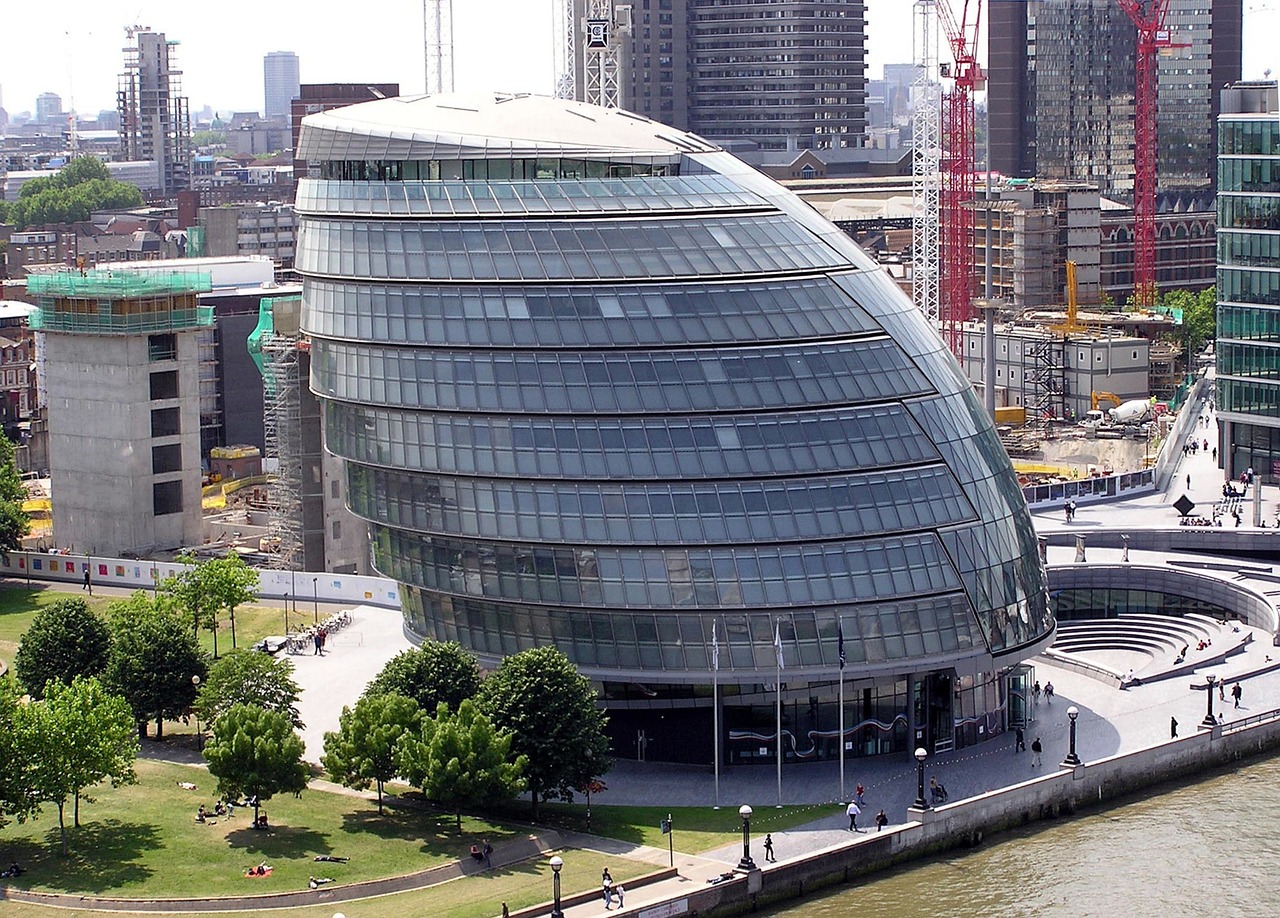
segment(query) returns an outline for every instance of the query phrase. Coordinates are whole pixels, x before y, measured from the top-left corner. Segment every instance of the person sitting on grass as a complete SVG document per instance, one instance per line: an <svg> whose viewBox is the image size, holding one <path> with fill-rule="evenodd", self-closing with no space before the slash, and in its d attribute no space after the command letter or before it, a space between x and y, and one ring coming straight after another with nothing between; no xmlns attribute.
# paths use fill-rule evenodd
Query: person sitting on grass
<svg viewBox="0 0 1280 918"><path fill-rule="evenodd" d="M202 803L198 808L195 820L198 823L206 823L207 812L204 805Z"/></svg>
<svg viewBox="0 0 1280 918"><path fill-rule="evenodd" d="M246 877L262 877L270 875L273 869L264 861L255 866L248 869L246 873Z"/></svg>

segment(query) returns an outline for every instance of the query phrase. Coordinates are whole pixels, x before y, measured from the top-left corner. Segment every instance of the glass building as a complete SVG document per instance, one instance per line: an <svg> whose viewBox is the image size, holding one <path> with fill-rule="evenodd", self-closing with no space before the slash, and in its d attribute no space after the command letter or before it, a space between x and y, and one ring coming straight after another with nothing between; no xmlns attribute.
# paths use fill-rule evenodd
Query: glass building
<svg viewBox="0 0 1280 918"><path fill-rule="evenodd" d="M1280 108L1276 82L1237 83L1223 91L1219 131L1218 263L1217 278L1218 305L1216 359L1217 381L1216 402L1225 472L1233 478L1250 468L1270 482L1280 480Z"/></svg>
<svg viewBox="0 0 1280 918"><path fill-rule="evenodd" d="M726 761L771 761L780 646L787 760L836 757L840 741L836 703L843 650L850 754L949 748L1000 733L1009 723L1010 685L1025 675L1019 663L1049 644L1054 629L1036 537L1008 459L957 363L904 295L849 238L784 189L705 140L627 112L538 96L456 96L386 99L306 117L298 149L311 174L298 185L298 271L303 276L304 326L312 341L312 387L324 404L326 448L347 460L351 509L371 524L375 568L401 583L407 628L423 637L458 641L490 665L523 648L555 644L602 688L618 755L710 763L712 680L724 705Z"/></svg>

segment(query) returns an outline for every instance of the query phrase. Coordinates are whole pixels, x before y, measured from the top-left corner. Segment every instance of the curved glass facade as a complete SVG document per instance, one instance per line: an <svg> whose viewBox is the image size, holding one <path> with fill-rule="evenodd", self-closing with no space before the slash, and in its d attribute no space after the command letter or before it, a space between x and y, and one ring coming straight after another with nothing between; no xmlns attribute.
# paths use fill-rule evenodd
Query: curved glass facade
<svg viewBox="0 0 1280 918"><path fill-rule="evenodd" d="M568 139L554 127L567 103L514 96L465 118L430 99L368 103L347 122L341 109L305 120L299 151L327 176L300 182L297 268L304 278L304 327L312 342L312 388L324 403L326 447L347 461L351 509L372 524L375 567L403 584L406 621L419 635L458 641L489 662L528 647L554 643L597 681L707 686L715 637L720 680L755 690L775 674L777 635L790 679L813 680L826 705L843 638L849 678L888 679L885 698L922 698L905 674L951 672L933 688L946 703L979 673L1003 670L1048 643L1053 627L1036 540L1013 472L990 423L940 339L890 281L845 237L790 193L699 139L661 126L631 137L636 117L578 106ZM544 139L530 140L506 119L546 121ZM614 178L565 170L579 160L596 172L616 160ZM994 690L975 703L983 714L1003 703ZM529 164L558 162L532 181ZM625 177L632 162L645 162L649 174ZM388 162L387 181L367 180ZM525 181L510 181L518 160Z"/></svg>

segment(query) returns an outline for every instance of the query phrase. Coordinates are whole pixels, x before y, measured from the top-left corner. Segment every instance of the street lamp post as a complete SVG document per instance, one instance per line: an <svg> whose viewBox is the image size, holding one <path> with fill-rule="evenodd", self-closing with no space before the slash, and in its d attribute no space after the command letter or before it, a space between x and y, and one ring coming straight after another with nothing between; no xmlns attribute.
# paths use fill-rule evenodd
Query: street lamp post
<svg viewBox="0 0 1280 918"><path fill-rule="evenodd" d="M285 631L286 635L289 634L289 594L287 591L284 596L284 607Z"/></svg>
<svg viewBox="0 0 1280 918"><path fill-rule="evenodd" d="M925 748L920 747L916 749L914 754L917 761L917 797L915 803L915 807L922 810L928 808L928 804L925 798L925 789L924 764L927 757L927 752Z"/></svg>
<svg viewBox="0 0 1280 918"><path fill-rule="evenodd" d="M561 909L561 881L560 874L564 863L561 857L557 855L551 858L549 863L553 872L553 906L550 918L565 918Z"/></svg>
<svg viewBox="0 0 1280 918"><path fill-rule="evenodd" d="M1216 727L1216 721L1213 709L1213 693L1216 682L1216 676L1211 673L1206 675L1207 713L1201 725L1208 728Z"/></svg>
<svg viewBox="0 0 1280 918"><path fill-rule="evenodd" d="M1067 711L1067 715L1069 719L1069 752L1063 762L1064 765L1073 767L1081 764L1081 760L1077 753L1077 721L1079 714L1079 709L1073 705L1068 707Z"/></svg>
<svg viewBox="0 0 1280 918"><path fill-rule="evenodd" d="M738 810L743 823L743 855L738 865L739 870L755 870L756 866L750 854L750 819L753 813L752 807L744 804Z"/></svg>
<svg viewBox="0 0 1280 918"><path fill-rule="evenodd" d="M318 577L313 577L313 611L315 624L318 624Z"/></svg>
<svg viewBox="0 0 1280 918"><path fill-rule="evenodd" d="M203 746L203 740L199 715L198 706L195 708L197 731L197 736L198 750L202 752ZM198 693L201 682L201 678L197 673L190 678Z"/></svg>

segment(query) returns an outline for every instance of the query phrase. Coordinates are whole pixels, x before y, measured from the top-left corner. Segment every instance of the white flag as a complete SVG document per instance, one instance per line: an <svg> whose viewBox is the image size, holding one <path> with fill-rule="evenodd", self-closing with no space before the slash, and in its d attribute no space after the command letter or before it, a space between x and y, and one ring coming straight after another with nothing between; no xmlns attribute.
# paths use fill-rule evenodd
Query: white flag
<svg viewBox="0 0 1280 918"><path fill-rule="evenodd" d="M783 653L780 635L780 623L775 623L775 638L774 643L776 654L777 665L779 670L784 669Z"/></svg>
<svg viewBox="0 0 1280 918"><path fill-rule="evenodd" d="M711 658L713 671L718 672L719 664L719 652L716 626L713 620L713 636L711 650Z"/></svg>

